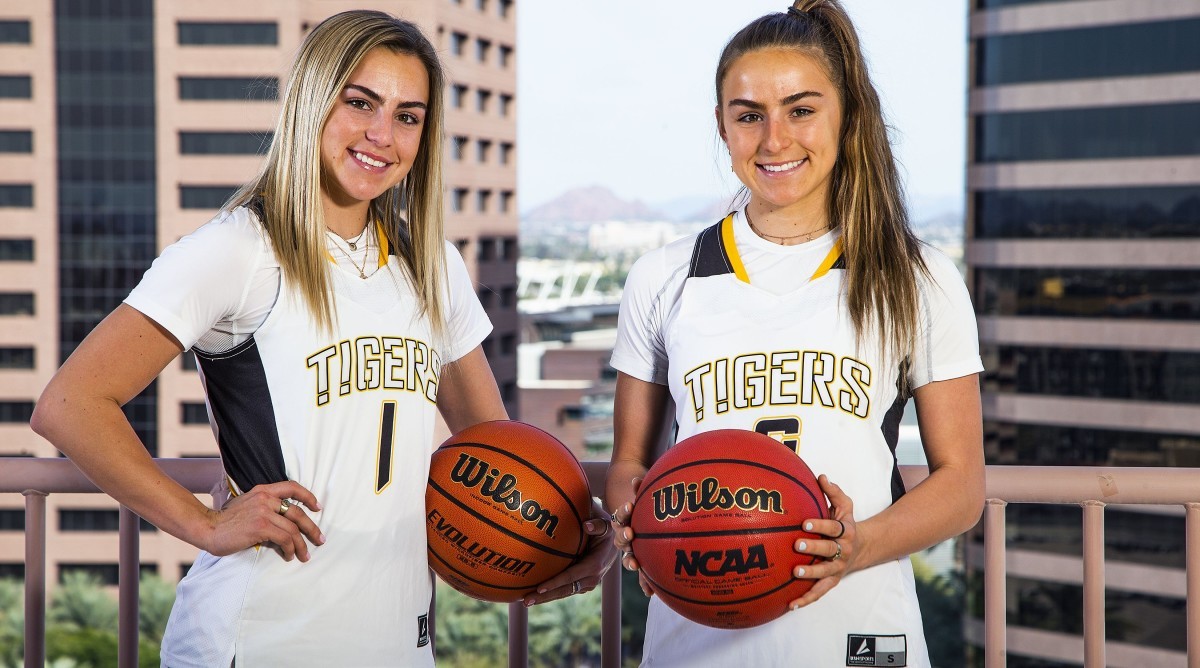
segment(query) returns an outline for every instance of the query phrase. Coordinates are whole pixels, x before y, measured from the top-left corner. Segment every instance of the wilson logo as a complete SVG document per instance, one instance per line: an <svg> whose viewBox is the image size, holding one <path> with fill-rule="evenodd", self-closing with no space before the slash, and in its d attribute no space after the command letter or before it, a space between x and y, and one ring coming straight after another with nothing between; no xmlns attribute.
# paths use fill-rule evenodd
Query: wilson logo
<svg viewBox="0 0 1200 668"><path fill-rule="evenodd" d="M752 570L767 570L769 561L763 544L749 546L744 552L741 548L722 551L692 551L676 550L675 575L686 574L690 576L723 576L730 573L745 574Z"/></svg>
<svg viewBox="0 0 1200 668"><path fill-rule="evenodd" d="M685 511L695 514L704 511L738 509L777 513L783 513L781 493L776 490L756 489L748 487L743 487L736 490L721 486L717 478L709 477L698 483L675 483L655 490L653 494L655 518L660 521L679 516Z"/></svg>
<svg viewBox="0 0 1200 668"><path fill-rule="evenodd" d="M518 488L519 482L516 476L508 473L502 473L487 462L461 452L450 475L451 481L459 484L466 488L478 488L481 494L504 506L515 513L522 519L533 524L552 539L560 518L544 508L534 499L525 499Z"/></svg>

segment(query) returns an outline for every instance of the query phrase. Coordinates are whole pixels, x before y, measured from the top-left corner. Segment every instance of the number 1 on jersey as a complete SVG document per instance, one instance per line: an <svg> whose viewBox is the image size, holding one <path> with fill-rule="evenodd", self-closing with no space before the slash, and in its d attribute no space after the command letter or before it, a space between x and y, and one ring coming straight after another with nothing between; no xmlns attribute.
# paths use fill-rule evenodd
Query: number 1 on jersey
<svg viewBox="0 0 1200 668"><path fill-rule="evenodd" d="M396 401L384 401L382 405L381 418L379 434L379 445L377 453L377 477L375 485L376 495L381 492L391 483L394 443L396 406Z"/></svg>

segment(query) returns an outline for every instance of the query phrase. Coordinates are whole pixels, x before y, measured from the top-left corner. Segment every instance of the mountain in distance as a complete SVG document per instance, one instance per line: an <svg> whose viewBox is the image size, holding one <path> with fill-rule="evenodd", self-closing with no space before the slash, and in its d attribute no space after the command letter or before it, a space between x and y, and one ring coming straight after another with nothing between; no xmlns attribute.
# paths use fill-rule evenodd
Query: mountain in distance
<svg viewBox="0 0 1200 668"><path fill-rule="evenodd" d="M602 186L590 186L570 190L545 203L526 211L521 217L522 223L593 223L618 220L623 221L658 221L669 220L664 213L638 200L629 201L622 199L610 190Z"/></svg>

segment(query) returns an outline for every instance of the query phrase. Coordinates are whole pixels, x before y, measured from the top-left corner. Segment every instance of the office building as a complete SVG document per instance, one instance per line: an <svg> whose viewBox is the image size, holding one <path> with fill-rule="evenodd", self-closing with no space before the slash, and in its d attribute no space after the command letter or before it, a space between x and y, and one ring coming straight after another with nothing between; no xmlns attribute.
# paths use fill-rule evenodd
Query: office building
<svg viewBox="0 0 1200 668"><path fill-rule="evenodd" d="M988 464L1200 467L1200 5L1193 0L971 0L967 266L982 335L985 446ZM1105 509L1107 658L1109 667L1186 665L1183 508L1109 508ZM1082 511L1077 507L1008 505L1008 667L1082 666ZM969 644L981 646L981 546L977 535L967 551L971 603L965 628Z"/></svg>
<svg viewBox="0 0 1200 668"><path fill-rule="evenodd" d="M27 428L35 400L60 363L136 283L160 250L210 219L238 185L255 176L271 137L280 94L292 57L307 31L328 15L350 8L375 8L417 22L440 50L447 70L446 230L466 259L496 330L484 344L509 411L516 414L516 8L513 0L288 0L187 2L180 0L0 0L0 456L54 457L57 451ZM194 363L187 353L125 408L150 453L159 457L214 456L216 449ZM115 582L117 507L103 495L53 495L48 503L50 579L75 568ZM174 581L184 573L196 550L148 527L142 538L142 566ZM22 499L0 497L0 535L14 538L0 540L0 576L23 576Z"/></svg>

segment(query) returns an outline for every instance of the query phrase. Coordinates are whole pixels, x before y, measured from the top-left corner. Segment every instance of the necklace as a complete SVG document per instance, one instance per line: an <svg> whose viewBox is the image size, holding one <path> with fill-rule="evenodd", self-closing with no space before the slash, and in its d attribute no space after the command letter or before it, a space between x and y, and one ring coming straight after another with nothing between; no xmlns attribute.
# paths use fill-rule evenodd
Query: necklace
<svg viewBox="0 0 1200 668"><path fill-rule="evenodd" d="M361 241L363 237L366 233L369 223L367 224L359 234L353 240L349 239L343 239L348 245L351 251L357 250L357 244Z"/></svg>
<svg viewBox="0 0 1200 668"><path fill-rule="evenodd" d="M334 245L350 262L353 268L358 271L360 278L365 280L368 277L365 271L369 256L370 242L369 236L364 247L363 260L361 267L356 263L352 256L335 241ZM367 232L365 227L364 231L356 238L355 242L351 242L347 241L352 251L356 249L356 244L363 239L363 235ZM335 238L340 239L339 235L333 234Z"/></svg>
<svg viewBox="0 0 1200 668"><path fill-rule="evenodd" d="M829 229L828 223L823 226L804 233L790 236L784 236L768 235L757 228L752 221L747 208L745 215L747 222L755 234L768 241L782 245L791 245L784 242L796 239L801 239L800 243L807 242L819 234Z"/></svg>

